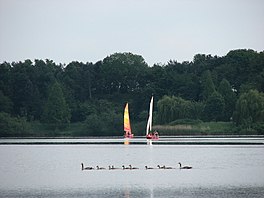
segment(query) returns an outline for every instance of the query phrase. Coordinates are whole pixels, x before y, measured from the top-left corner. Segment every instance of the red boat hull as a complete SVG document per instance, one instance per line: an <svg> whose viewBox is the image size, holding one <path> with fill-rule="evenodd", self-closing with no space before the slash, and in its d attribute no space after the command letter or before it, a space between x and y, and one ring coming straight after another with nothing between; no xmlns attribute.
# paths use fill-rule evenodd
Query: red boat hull
<svg viewBox="0 0 264 198"><path fill-rule="evenodd" d="M146 134L146 139L157 140L159 139L159 137L155 135L148 134L147 136Z"/></svg>
<svg viewBox="0 0 264 198"><path fill-rule="evenodd" d="M124 136L126 138L133 138L134 136L134 134L129 134Z"/></svg>

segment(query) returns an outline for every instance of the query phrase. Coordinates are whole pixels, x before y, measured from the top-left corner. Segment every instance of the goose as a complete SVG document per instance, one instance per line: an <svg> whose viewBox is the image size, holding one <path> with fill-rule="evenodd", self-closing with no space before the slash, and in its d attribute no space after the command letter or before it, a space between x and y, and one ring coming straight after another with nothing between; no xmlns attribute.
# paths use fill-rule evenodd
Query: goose
<svg viewBox="0 0 264 198"><path fill-rule="evenodd" d="M140 168L134 167L131 166L133 165L129 165L129 169L131 170L132 169L138 169Z"/></svg>
<svg viewBox="0 0 264 198"><path fill-rule="evenodd" d="M126 169L130 169L130 167L126 167L123 165L122 164L122 169L125 170Z"/></svg>
<svg viewBox="0 0 264 198"><path fill-rule="evenodd" d="M165 165L163 166L158 165L156 166L160 169L165 169Z"/></svg>
<svg viewBox="0 0 264 198"><path fill-rule="evenodd" d="M106 168L102 167L96 166L97 170L104 170Z"/></svg>
<svg viewBox="0 0 264 198"><path fill-rule="evenodd" d="M154 168L146 166L145 165L146 170L150 169L154 169Z"/></svg>
<svg viewBox="0 0 264 198"><path fill-rule="evenodd" d="M82 163L81 162L82 170L93 170L95 168L91 167L84 167L84 164Z"/></svg>
<svg viewBox="0 0 264 198"><path fill-rule="evenodd" d="M109 166L109 170L116 170L121 168L114 167L113 165L112 165L113 166Z"/></svg>
<svg viewBox="0 0 264 198"><path fill-rule="evenodd" d="M122 169L120 168L114 167L114 165L112 165L112 169Z"/></svg>
<svg viewBox="0 0 264 198"><path fill-rule="evenodd" d="M164 169L174 169L172 167L168 167L164 166Z"/></svg>
<svg viewBox="0 0 264 198"><path fill-rule="evenodd" d="M180 169L192 169L192 167L190 166L182 166L180 162L178 164L180 165Z"/></svg>

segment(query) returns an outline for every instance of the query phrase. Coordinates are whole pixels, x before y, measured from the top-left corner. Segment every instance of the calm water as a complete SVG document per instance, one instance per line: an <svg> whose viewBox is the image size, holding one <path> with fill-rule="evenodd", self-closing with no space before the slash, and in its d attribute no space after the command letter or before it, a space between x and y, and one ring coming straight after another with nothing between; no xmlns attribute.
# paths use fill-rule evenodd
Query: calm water
<svg viewBox="0 0 264 198"><path fill-rule="evenodd" d="M0 197L120 197L128 198L137 197L263 197L264 191L264 146L260 145L251 146L211 145L155 145L151 146L145 145L0 145ZM132 165L139 168L139 170L103 170L81 171L81 161L87 166L98 166L108 167L108 165L113 165L117 167ZM175 167L177 169L167 170L144 170L145 165L156 167L158 164ZM179 170L177 163L182 161L182 164L194 166L192 170Z"/></svg>
<svg viewBox="0 0 264 198"><path fill-rule="evenodd" d="M264 144L264 136L248 137L216 137L218 138L212 137L189 137L179 136L175 137L169 136L162 136L158 141L154 141L153 144L179 144L186 143L190 144L194 143L197 144L201 143L206 144L238 144L236 143L243 144ZM53 143L60 144L67 144L65 143L74 144L123 144L124 140L122 137L110 137L108 138L67 138L68 139L60 138L43 138L39 139L25 138L21 139L17 138L0 138L0 144L19 144L23 143L28 144L49 144ZM147 139L140 137L134 138L129 140L132 144L136 143L141 144L145 144Z"/></svg>

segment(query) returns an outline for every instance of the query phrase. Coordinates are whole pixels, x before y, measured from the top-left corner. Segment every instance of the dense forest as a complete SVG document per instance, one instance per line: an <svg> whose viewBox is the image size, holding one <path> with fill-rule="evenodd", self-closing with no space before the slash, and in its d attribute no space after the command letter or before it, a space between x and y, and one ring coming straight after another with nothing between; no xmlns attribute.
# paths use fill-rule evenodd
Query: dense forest
<svg viewBox="0 0 264 198"><path fill-rule="evenodd" d="M125 103L129 103L131 124L135 135L143 135L148 114L149 99L154 95L154 123L159 128L162 135L162 126L186 126L190 123L215 122L224 122L229 123L234 134L238 134L243 131L247 134L264 134L264 52L259 52L241 49L231 51L223 57L201 54L196 54L191 62L186 61L181 63L171 59L166 65L156 64L149 66L141 55L137 55L130 53L115 53L95 63L89 62L85 63L74 61L68 64L57 64L50 60L25 60L21 62L4 62L0 64L0 136L56 136L63 135L86 136L123 135L123 110Z"/></svg>

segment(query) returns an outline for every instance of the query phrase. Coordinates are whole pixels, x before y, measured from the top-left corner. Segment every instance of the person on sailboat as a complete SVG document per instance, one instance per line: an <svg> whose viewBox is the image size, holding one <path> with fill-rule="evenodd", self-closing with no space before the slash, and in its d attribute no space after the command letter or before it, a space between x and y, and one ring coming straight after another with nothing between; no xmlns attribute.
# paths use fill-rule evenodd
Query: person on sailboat
<svg viewBox="0 0 264 198"><path fill-rule="evenodd" d="M156 131L155 130L154 135L157 139L159 136L158 132Z"/></svg>

